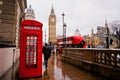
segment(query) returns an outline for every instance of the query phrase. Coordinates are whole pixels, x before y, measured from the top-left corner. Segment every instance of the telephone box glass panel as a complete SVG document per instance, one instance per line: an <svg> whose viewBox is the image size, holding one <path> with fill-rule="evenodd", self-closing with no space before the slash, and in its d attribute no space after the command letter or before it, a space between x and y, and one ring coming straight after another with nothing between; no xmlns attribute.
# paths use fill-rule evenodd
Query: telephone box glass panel
<svg viewBox="0 0 120 80"><path fill-rule="evenodd" d="M26 55L25 68L27 69L32 68L36 68L39 66L37 65L38 59L37 61L38 57L37 59L38 51L38 44L37 46L38 42L38 36L36 35L27 35L26 38Z"/></svg>

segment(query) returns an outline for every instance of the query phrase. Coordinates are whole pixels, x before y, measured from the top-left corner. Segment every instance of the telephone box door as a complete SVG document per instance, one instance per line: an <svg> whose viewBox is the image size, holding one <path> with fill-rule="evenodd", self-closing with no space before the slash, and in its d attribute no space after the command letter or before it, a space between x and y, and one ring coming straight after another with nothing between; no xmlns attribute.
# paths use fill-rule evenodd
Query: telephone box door
<svg viewBox="0 0 120 80"><path fill-rule="evenodd" d="M40 53L38 52L40 51L39 47L40 49L39 45L40 45L38 41L39 41L40 35L41 34L33 34L29 35L31 34L26 34L25 36L26 40L25 44L26 42L25 56L24 54L25 58L24 56L25 61L24 59L25 63L24 61L24 73L23 73L25 77L29 77L30 75L30 77L34 76L32 77L36 76L40 76L41 74L39 73L43 70L40 69L42 64L42 60L41 62L42 57Z"/></svg>
<svg viewBox="0 0 120 80"><path fill-rule="evenodd" d="M20 54L20 78L34 77L38 76L42 76L42 31L39 31L35 30L37 31L32 30L28 31L30 30L23 30L22 34L21 35L21 39Z"/></svg>

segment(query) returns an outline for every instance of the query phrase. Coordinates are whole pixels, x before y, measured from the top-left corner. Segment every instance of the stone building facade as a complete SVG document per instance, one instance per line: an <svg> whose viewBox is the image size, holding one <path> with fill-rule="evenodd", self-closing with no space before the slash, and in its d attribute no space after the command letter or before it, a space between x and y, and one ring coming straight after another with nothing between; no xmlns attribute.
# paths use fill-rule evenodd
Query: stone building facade
<svg viewBox="0 0 120 80"><path fill-rule="evenodd" d="M0 46L14 46L19 47L19 43L20 29L20 23L23 19L24 21L24 11L27 6L26 0L0 0Z"/></svg>
<svg viewBox="0 0 120 80"><path fill-rule="evenodd" d="M100 40L99 46L100 45L104 47L106 47L106 30L107 32L106 27L97 26L97 34Z"/></svg>

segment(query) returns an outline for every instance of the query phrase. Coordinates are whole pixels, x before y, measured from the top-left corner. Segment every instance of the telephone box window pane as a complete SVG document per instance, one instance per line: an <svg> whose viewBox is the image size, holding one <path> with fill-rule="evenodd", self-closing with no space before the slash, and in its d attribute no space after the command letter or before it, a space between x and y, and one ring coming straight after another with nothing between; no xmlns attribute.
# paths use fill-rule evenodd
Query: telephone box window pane
<svg viewBox="0 0 120 80"><path fill-rule="evenodd" d="M31 39L29 38L31 37L27 36L27 40Z"/></svg>
<svg viewBox="0 0 120 80"><path fill-rule="evenodd" d="M35 41L37 38L38 37L35 37Z"/></svg>
<svg viewBox="0 0 120 80"><path fill-rule="evenodd" d="M27 57L26 59L26 64L28 64L29 63L29 59Z"/></svg>
<svg viewBox="0 0 120 80"><path fill-rule="evenodd" d="M38 37L35 35L28 35L26 38L26 67L27 69L32 68L37 68L37 48L38 50L37 46L38 47L37 43L38 41Z"/></svg>
<svg viewBox="0 0 120 80"><path fill-rule="evenodd" d="M26 52L26 57L29 57L29 52Z"/></svg>
<svg viewBox="0 0 120 80"><path fill-rule="evenodd" d="M32 52L30 50L30 60L32 56Z"/></svg>
<svg viewBox="0 0 120 80"><path fill-rule="evenodd" d="M34 52L34 57L36 57L36 52Z"/></svg>
<svg viewBox="0 0 120 80"><path fill-rule="evenodd" d="M34 64L36 64L36 58L34 58Z"/></svg>
<svg viewBox="0 0 120 80"><path fill-rule="evenodd" d="M36 51L36 47L38 46L34 46L34 51Z"/></svg>

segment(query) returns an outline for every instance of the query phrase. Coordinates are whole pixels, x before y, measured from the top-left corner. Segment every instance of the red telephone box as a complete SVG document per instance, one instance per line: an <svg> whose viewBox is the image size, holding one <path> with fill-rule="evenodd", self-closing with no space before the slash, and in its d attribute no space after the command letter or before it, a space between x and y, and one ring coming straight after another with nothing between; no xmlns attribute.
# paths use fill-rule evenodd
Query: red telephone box
<svg viewBox="0 0 120 80"><path fill-rule="evenodd" d="M21 27L22 25L21 29L20 44L20 65L19 74L20 72L19 77L22 78L33 77L42 76L42 23L39 22L34 20L25 20L21 22Z"/></svg>

